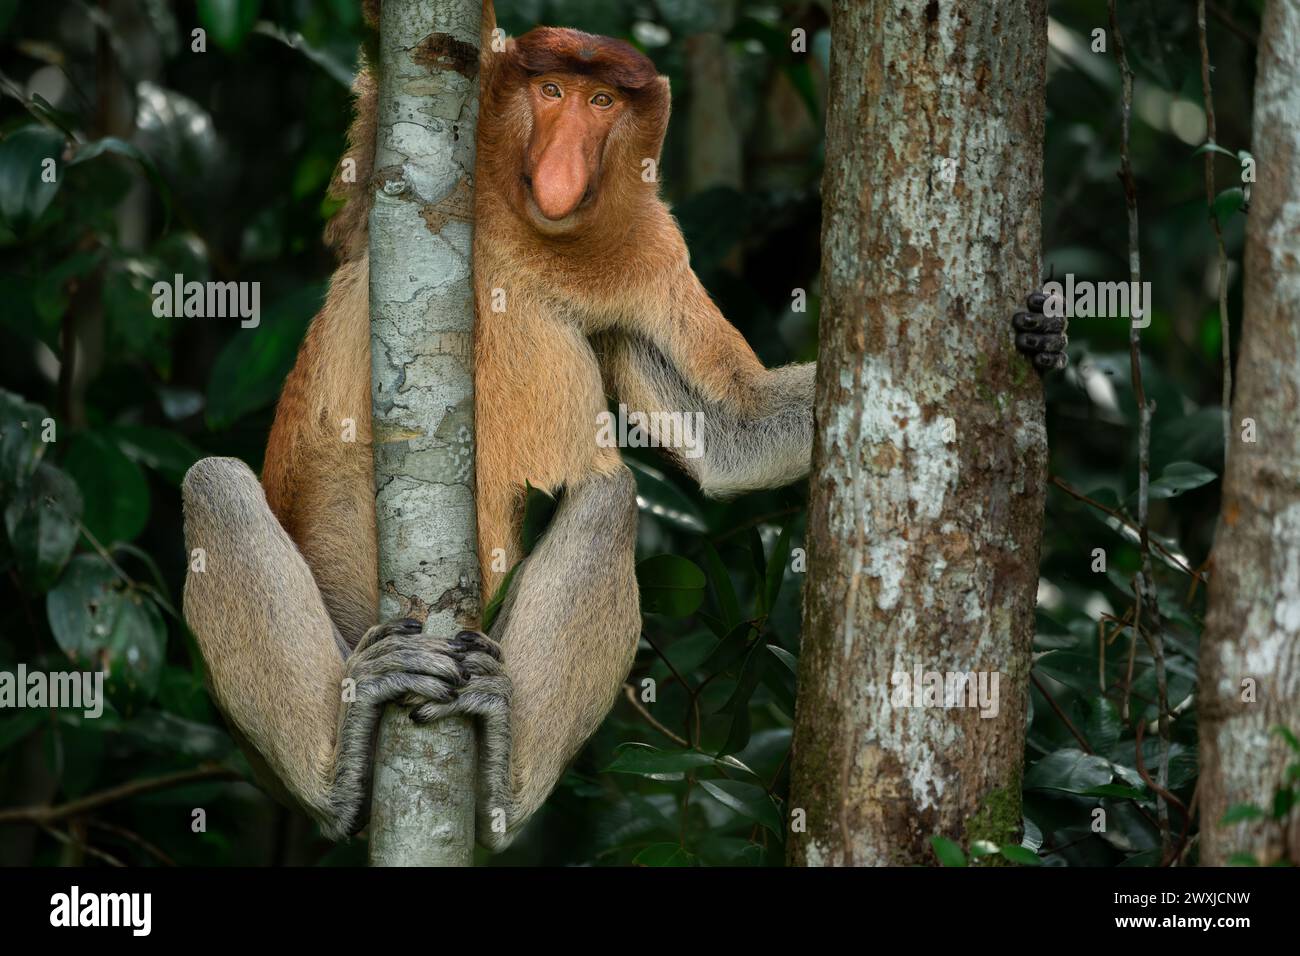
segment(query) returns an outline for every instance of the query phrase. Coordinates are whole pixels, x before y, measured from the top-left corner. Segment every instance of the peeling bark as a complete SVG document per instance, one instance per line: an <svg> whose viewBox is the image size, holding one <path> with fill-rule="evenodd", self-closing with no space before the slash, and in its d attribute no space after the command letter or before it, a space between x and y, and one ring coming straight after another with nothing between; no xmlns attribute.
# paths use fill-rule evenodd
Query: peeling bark
<svg viewBox="0 0 1300 956"><path fill-rule="evenodd" d="M1300 864L1300 813L1292 811L1282 825L1269 819L1219 827L1224 811L1236 804L1253 804L1271 814L1275 789L1283 782L1287 767L1300 759L1271 728L1279 724L1300 735L1300 437L1295 420L1300 401L1300 143L1300 10L1294 2L1269 2L1260 32L1253 126L1257 174L1247 224L1244 276L1244 313L1232 416L1234 424L1209 592L1209 613L1200 653L1199 710L1202 864L1223 865L1235 854L1248 854L1265 864L1285 858ZM1255 422L1256 442L1241 441L1244 419Z"/></svg>
<svg viewBox="0 0 1300 956"><path fill-rule="evenodd" d="M1046 449L1041 384L1014 348L1010 317L1038 281L1047 16L1042 0L958 4L949 0L835 0L824 181L823 282L807 587L790 805L807 813L807 831L792 833L788 858L795 865L906 865L935 863L928 837L1018 843L1024 730L1044 491ZM919 671L996 673L997 715L982 719L977 709L896 706L894 676Z"/></svg>
<svg viewBox="0 0 1300 956"><path fill-rule="evenodd" d="M370 219L370 283L373 431L382 619L411 616L423 619L425 632L446 637L476 624L479 608L473 480L471 224L466 197L472 197L478 100L477 63L481 13L479 0L384 0L381 19L375 199ZM382 719L377 747L369 834L371 865L470 865L474 843L474 784L476 760L473 725L465 718L449 718L424 728L410 723L407 708L391 706Z"/></svg>

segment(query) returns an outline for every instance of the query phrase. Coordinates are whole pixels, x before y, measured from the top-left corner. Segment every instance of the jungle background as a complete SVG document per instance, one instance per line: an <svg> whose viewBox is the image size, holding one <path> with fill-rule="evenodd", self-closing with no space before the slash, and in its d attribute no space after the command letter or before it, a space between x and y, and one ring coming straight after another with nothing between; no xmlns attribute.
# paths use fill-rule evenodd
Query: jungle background
<svg viewBox="0 0 1300 956"><path fill-rule="evenodd" d="M110 706L97 721L68 710L0 711L0 864L345 864L365 861L364 837L337 847L258 791L202 685L202 665L178 612L185 567L178 482L201 455L235 455L258 469L276 398L333 266L320 235L333 206L324 189L345 146L351 80L366 32L356 0L56 0L40 3L0 0L0 424L0 670L107 667ZM785 803L799 638L805 491L801 486L713 503L652 455L629 450L639 481L644 635L630 681L636 701L623 697L520 840L494 864L780 865L788 808ZM544 23L622 37L642 48L671 80L675 105L660 176L703 282L768 365L816 358L823 100L831 39L826 8L816 1L708 3L679 0L501 0L498 20L513 35ZM1154 675L1144 648L1129 662L1129 636L1107 621L1129 608L1139 551L1128 528L1137 480L1135 411L1124 321L1076 319L1071 326L1071 369L1046 383L1052 473L1090 503L1055 484L1048 491L1024 788L1025 847L1015 863L1150 866L1160 859L1153 794L1140 775L1136 725L1154 715ZM1153 283L1154 319L1142 335L1146 394L1154 400L1152 521L1174 724L1168 788L1187 806L1197 782L1194 687L1205 592L1199 577L1217 522L1223 437L1216 249L1203 178L1205 124L1194 4L1158 0L1120 5L1136 78L1132 155L1142 217L1143 277ZM1127 279L1127 234L1119 167L1119 77L1112 51L1092 52L1093 30L1108 27L1104 2L1053 0L1051 16L1043 262L1058 278ZM1218 131L1216 214L1229 256L1228 311L1236 328L1244 214L1238 150L1248 150L1259 2L1212 3L1209 36ZM261 282L262 322L253 330L232 319L157 319L149 290L172 276ZM3 817L5 808L62 804L180 772L185 780L37 822ZM1194 863L1196 825L1172 808L1182 860ZM57 440L42 443L19 423L54 419ZM56 184L41 183L40 159L62 155ZM1107 807L1107 832L1093 833L1091 808ZM1155 766L1157 740L1142 740L1143 765ZM791 51L793 28L806 30L807 52ZM206 29L207 52L191 51L194 28ZM1094 571L1094 548L1106 549L1107 570Z"/></svg>

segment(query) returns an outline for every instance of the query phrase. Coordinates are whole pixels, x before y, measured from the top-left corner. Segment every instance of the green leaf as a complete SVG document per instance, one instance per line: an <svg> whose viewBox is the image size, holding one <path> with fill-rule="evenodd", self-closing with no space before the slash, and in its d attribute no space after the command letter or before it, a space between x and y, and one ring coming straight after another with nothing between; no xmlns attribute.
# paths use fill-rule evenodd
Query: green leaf
<svg viewBox="0 0 1300 956"><path fill-rule="evenodd" d="M773 644L768 644L767 649L788 668L791 674L797 677L798 673L797 669L798 663L796 656L780 646Z"/></svg>
<svg viewBox="0 0 1300 956"><path fill-rule="evenodd" d="M781 840L784 836L781 817L772 800L762 788L751 784L729 780L701 780L697 781L699 786L724 805L743 816L758 823L773 833Z"/></svg>
<svg viewBox="0 0 1300 956"><path fill-rule="evenodd" d="M1300 738L1287 727L1280 725L1276 725L1271 728L1271 732L1282 737L1283 739L1292 750L1300 754Z"/></svg>
<svg viewBox="0 0 1300 956"><path fill-rule="evenodd" d="M1231 854L1227 861L1227 866L1248 866L1250 867L1259 866L1259 862L1251 853L1242 852Z"/></svg>
<svg viewBox="0 0 1300 956"><path fill-rule="evenodd" d="M150 496L148 484L140 468L120 451L117 446L95 433L81 433L73 438L62 465L78 483L85 501L83 523L101 544L107 545L117 541L130 542L143 530L148 520L150 508Z"/></svg>
<svg viewBox="0 0 1300 956"><path fill-rule="evenodd" d="M499 613L512 581L522 564L522 562L513 566L504 577L491 598L484 608L481 623L482 630L486 632L490 630Z"/></svg>
<svg viewBox="0 0 1300 956"><path fill-rule="evenodd" d="M1212 214L1222 223L1240 210L1244 203L1244 190L1240 187L1231 187L1219 193L1212 206Z"/></svg>
<svg viewBox="0 0 1300 956"><path fill-rule="evenodd" d="M710 677L730 672L746 658L759 632L748 622L740 622L717 643L706 657L694 668L702 671Z"/></svg>
<svg viewBox="0 0 1300 956"><path fill-rule="evenodd" d="M714 546L706 540L703 549L706 570L721 612L725 626L728 631L735 627L741 620L740 606L728 570Z"/></svg>
<svg viewBox="0 0 1300 956"><path fill-rule="evenodd" d="M787 522L779 534L766 569L764 592L764 607L769 611L775 608L789 560L793 522Z"/></svg>
<svg viewBox="0 0 1300 956"><path fill-rule="evenodd" d="M941 865L945 867L967 867L966 855L958 844L944 837L937 835L931 835L930 842L933 850Z"/></svg>
<svg viewBox="0 0 1300 956"><path fill-rule="evenodd" d="M1149 484L1149 495L1151 499L1173 498L1185 491L1201 487L1216 480L1218 476L1213 472L1192 462L1180 461L1167 465L1161 475Z"/></svg>
<svg viewBox="0 0 1300 956"><path fill-rule="evenodd" d="M280 300L264 312L257 328L245 328L233 323L229 340L213 364L208 385L207 421L213 430L225 429L243 416L271 404L278 396L286 376L293 366L301 340L312 317L321 306L323 285L311 284ZM330 423L341 430L342 422Z"/></svg>
<svg viewBox="0 0 1300 956"><path fill-rule="evenodd" d="M1050 754L1037 762L1025 774L1023 786L1026 790L1042 789L1057 790L1073 793L1081 793L1111 782L1113 774L1110 763L1100 756L1086 754L1078 749L1063 749Z"/></svg>
<svg viewBox="0 0 1300 956"><path fill-rule="evenodd" d="M549 526L558 506L559 499L545 491L534 487L527 481L524 519L521 528L521 541L522 553L526 556L531 554Z"/></svg>
<svg viewBox="0 0 1300 956"><path fill-rule="evenodd" d="M46 443L41 440L42 422L50 416L41 405L27 402L19 395L0 389L0 495L6 495L11 489L25 485L34 472L46 449Z"/></svg>
<svg viewBox="0 0 1300 956"><path fill-rule="evenodd" d="M1275 791L1272 812L1273 819L1281 821L1286 818L1295 804L1295 792L1287 787L1280 787Z"/></svg>
<svg viewBox="0 0 1300 956"><path fill-rule="evenodd" d="M1264 819L1267 815L1263 809L1250 804L1239 803L1229 806L1219 821L1218 826L1223 827L1251 820Z"/></svg>
<svg viewBox="0 0 1300 956"><path fill-rule="evenodd" d="M1210 151L1237 159L1237 154L1211 141L1207 141L1192 152L1192 156L1200 155L1208 151Z"/></svg>
<svg viewBox="0 0 1300 956"><path fill-rule="evenodd" d="M1088 712L1083 731L1086 738L1094 751L1101 752L1108 751L1116 744L1125 728L1118 707L1108 698L1097 696L1087 702Z"/></svg>
<svg viewBox="0 0 1300 956"><path fill-rule="evenodd" d="M179 756L193 761L208 760L221 760L233 752L235 746L231 738L217 727L151 708L122 724L120 730L124 736L143 748L161 754Z"/></svg>
<svg viewBox="0 0 1300 956"><path fill-rule="evenodd" d="M641 746L627 746L619 751L614 760L603 772L632 774L660 780L682 780L688 771L718 763L712 755L693 750L663 751Z"/></svg>
<svg viewBox="0 0 1300 956"><path fill-rule="evenodd" d="M256 23L261 0L198 0L197 7L199 22L218 45L229 51L238 50Z"/></svg>
<svg viewBox="0 0 1300 956"><path fill-rule="evenodd" d="M170 189L151 158L134 145L116 137L105 137L97 140L79 144L73 157L67 165L74 166L85 163L105 155L118 155L129 159L138 164L159 197L163 208L163 218L162 231L166 232L170 225L172 206L172 198Z"/></svg>
<svg viewBox="0 0 1300 956"><path fill-rule="evenodd" d="M1000 848L1001 855L1010 862L1020 865L1031 866L1042 866L1042 861L1035 852L1018 845L1006 844Z"/></svg>
<svg viewBox="0 0 1300 956"><path fill-rule="evenodd" d="M106 439L114 443L132 461L156 471L178 487L189 467L202 457L202 453L185 438L176 432L161 428L142 426L118 426L105 429L100 433Z"/></svg>
<svg viewBox="0 0 1300 956"><path fill-rule="evenodd" d="M633 865L652 867L687 867L695 865L695 856L680 845L675 843L657 843L649 846L639 852L632 860Z"/></svg>
<svg viewBox="0 0 1300 956"><path fill-rule="evenodd" d="M63 182L64 172L63 154L65 139L62 134L43 126L29 125L13 130L0 143L0 220L16 233L22 233L43 214L57 194ZM43 182L44 164L47 159L54 159L54 182Z"/></svg>
<svg viewBox="0 0 1300 956"><path fill-rule="evenodd" d="M689 533L702 534L707 530L706 524L694 502L688 497L660 471L630 457L625 459L625 464L632 470L637 486L637 500L640 511Z"/></svg>
<svg viewBox="0 0 1300 956"><path fill-rule="evenodd" d="M79 534L78 522L82 514L82 499L74 480L54 466L42 463L24 489L9 502L4 513L5 526L17 569L26 584L39 594L54 585L75 547Z"/></svg>
<svg viewBox="0 0 1300 956"><path fill-rule="evenodd" d="M111 567L98 556L89 554L76 557L47 599L47 617L56 642L75 666L107 671L106 692L118 710L128 715L153 698L158 688L167 632L158 607L147 596L125 587Z"/></svg>
<svg viewBox="0 0 1300 956"><path fill-rule="evenodd" d="M738 752L746 746L750 738L751 726L749 702L762 677L764 668L769 659L761 647L756 644L747 655L733 694L718 712L731 714L732 718L727 737L719 752L719 756Z"/></svg>
<svg viewBox="0 0 1300 956"><path fill-rule="evenodd" d="M39 727L43 721L49 717L49 711L40 709L33 710L23 710L7 715L4 720L0 722L0 754L19 742Z"/></svg>
<svg viewBox="0 0 1300 956"><path fill-rule="evenodd" d="M1077 792L1082 796L1105 798L1148 799L1148 795L1142 790L1135 787L1125 786L1121 784L1110 783L1090 788Z"/></svg>
<svg viewBox="0 0 1300 956"><path fill-rule="evenodd" d="M693 562L675 555L665 554L645 559L637 565L636 572L641 595L641 605L644 612L661 614L680 619L689 616L702 604L706 582L705 575Z"/></svg>

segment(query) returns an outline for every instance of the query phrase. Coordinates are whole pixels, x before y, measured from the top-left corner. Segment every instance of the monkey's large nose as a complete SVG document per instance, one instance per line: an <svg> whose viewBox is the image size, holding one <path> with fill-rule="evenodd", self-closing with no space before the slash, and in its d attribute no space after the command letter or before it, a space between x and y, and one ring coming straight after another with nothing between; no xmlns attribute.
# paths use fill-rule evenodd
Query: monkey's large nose
<svg viewBox="0 0 1300 956"><path fill-rule="evenodd" d="M569 143L561 140L550 144L539 157L531 175L533 198L542 215L551 220L562 220L576 209L586 194L588 183L587 165L579 143Z"/></svg>

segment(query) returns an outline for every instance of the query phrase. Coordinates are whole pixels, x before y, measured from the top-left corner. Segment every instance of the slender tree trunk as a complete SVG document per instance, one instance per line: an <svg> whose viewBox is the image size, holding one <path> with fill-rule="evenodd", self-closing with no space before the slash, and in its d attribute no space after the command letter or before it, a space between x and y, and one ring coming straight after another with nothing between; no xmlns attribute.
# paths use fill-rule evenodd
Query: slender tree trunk
<svg viewBox="0 0 1300 956"><path fill-rule="evenodd" d="M1300 864L1300 813L1292 812L1280 822L1271 819L1275 792L1299 757L1272 728L1280 725L1300 735L1300 433L1295 424L1300 403L1300 109L1300 9L1293 0L1269 2L1260 31L1253 126L1257 172L1247 224L1244 278L1244 313L1233 410L1234 425L1209 593L1209 614L1200 654L1201 862L1221 866L1237 854L1248 854L1264 864L1285 858ZM1218 824L1229 807L1247 803L1266 810L1267 818L1222 827Z"/></svg>
<svg viewBox="0 0 1300 956"><path fill-rule="evenodd" d="M425 632L447 637L478 620L479 598L472 477L473 454L471 226L481 10L480 0L385 0L381 14L375 200L370 220L370 285L373 414L381 618L413 616L424 620ZM381 723L375 764L369 855L373 865L470 865L474 843L475 732L466 718L448 718L426 728L410 723L406 708L390 706Z"/></svg>
<svg viewBox="0 0 1300 956"><path fill-rule="evenodd" d="M1025 713L1039 553L1046 450L1041 384L1014 348L1010 317L1038 280L1047 18L1042 0L957 3L947 0L835 0L824 182L823 282L807 587L790 808L806 812L806 833L796 812L788 857L800 865L898 865L934 863L928 837L1019 843ZM986 708L915 706L911 687L917 672L975 672L985 679Z"/></svg>

